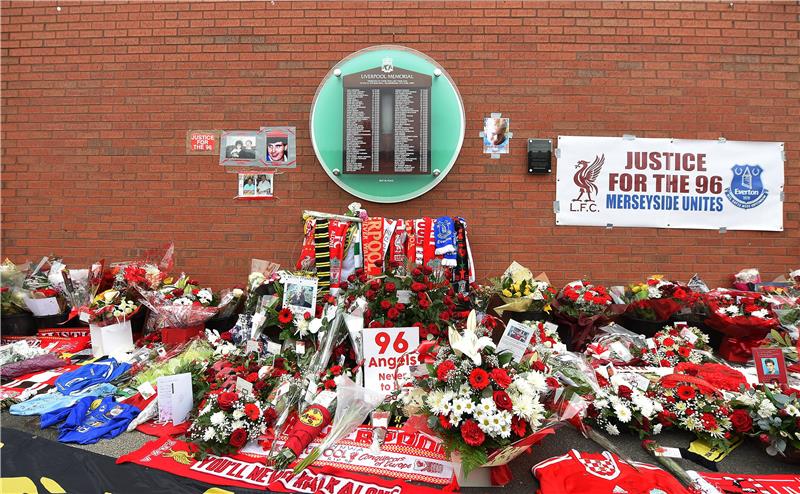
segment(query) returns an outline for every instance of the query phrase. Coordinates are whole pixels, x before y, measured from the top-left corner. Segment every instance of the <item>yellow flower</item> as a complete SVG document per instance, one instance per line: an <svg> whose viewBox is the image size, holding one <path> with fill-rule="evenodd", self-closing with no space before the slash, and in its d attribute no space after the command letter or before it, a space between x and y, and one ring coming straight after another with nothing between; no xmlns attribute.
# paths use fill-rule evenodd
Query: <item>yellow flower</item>
<svg viewBox="0 0 800 494"><path fill-rule="evenodd" d="M529 288L526 288L524 292L524 295L527 296L531 294L531 292Z"/></svg>
<svg viewBox="0 0 800 494"><path fill-rule="evenodd" d="M505 295L507 297L511 297L512 295L511 291L507 289L503 289L505 290L502 290L503 295Z"/></svg>
<svg viewBox="0 0 800 494"><path fill-rule="evenodd" d="M522 297L520 292L515 292L513 296L513 297L518 298Z"/></svg>

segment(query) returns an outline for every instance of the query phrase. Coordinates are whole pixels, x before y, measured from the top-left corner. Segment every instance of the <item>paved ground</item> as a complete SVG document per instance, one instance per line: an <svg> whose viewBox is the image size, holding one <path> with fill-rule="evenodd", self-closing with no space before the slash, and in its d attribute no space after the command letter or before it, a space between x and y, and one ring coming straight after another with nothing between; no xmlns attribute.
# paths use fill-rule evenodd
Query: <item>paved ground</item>
<svg viewBox="0 0 800 494"><path fill-rule="evenodd" d="M536 463L547 458L564 454L571 449L582 451L602 451L600 446L584 438L580 434L568 427L563 427L555 434L548 437L529 454L516 459L511 465L514 476L513 480L503 491L509 494L531 494L536 491L537 485L530 472L531 467ZM799 469L797 465L786 464L766 455L754 440L747 440L719 464L719 470L732 473L766 474L771 473L797 473ZM115 458L136 449L153 438L138 432L124 434L113 440L105 440L93 445L75 446L83 449ZM56 429L38 430L39 417L19 417L3 412L0 418L0 426L26 431L47 439L56 440ZM635 436L621 436L612 440L620 450L635 460L650 463L655 463L640 446L640 442ZM692 438L690 435L681 433L669 433L659 436L659 442L664 445L680 447L687 447ZM703 470L702 467L686 460L679 460L685 469ZM472 488L466 489L462 492L473 493L490 492L490 489Z"/></svg>

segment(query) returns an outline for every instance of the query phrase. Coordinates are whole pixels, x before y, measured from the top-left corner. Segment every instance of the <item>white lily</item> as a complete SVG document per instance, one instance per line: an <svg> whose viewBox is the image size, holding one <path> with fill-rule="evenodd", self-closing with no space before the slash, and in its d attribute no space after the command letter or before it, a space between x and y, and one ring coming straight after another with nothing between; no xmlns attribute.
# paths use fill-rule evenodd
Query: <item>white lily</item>
<svg viewBox="0 0 800 494"><path fill-rule="evenodd" d="M496 348L490 337L478 337L476 332L477 326L476 312L472 310L468 317L466 327L462 336L452 325L449 329L449 339L450 345L456 355L459 356L464 355L470 358L476 366L480 366L482 362L481 352L484 348L489 347Z"/></svg>

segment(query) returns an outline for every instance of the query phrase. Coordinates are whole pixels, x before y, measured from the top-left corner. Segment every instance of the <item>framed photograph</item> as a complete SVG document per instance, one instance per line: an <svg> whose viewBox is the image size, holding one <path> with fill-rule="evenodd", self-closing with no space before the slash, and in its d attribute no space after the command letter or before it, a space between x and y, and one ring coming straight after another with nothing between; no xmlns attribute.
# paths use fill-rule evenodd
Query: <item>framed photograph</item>
<svg viewBox="0 0 800 494"><path fill-rule="evenodd" d="M314 278L294 276L286 276L281 279L284 284L283 301L283 307L288 307L296 314L303 314L309 311L313 316L315 313L318 285L318 279Z"/></svg>
<svg viewBox="0 0 800 494"><path fill-rule="evenodd" d="M259 132L259 165L264 166L280 168L296 168L296 127L262 127Z"/></svg>
<svg viewBox="0 0 800 494"><path fill-rule="evenodd" d="M257 155L258 131L223 131L220 137L220 164L226 166L259 166Z"/></svg>
<svg viewBox="0 0 800 494"><path fill-rule="evenodd" d="M187 154L198 154L213 155L219 153L219 144L220 130L191 130L187 132L186 147Z"/></svg>
<svg viewBox="0 0 800 494"><path fill-rule="evenodd" d="M239 174L238 194L237 199L273 199L273 194L274 173L269 172L245 172Z"/></svg>
<svg viewBox="0 0 800 494"><path fill-rule="evenodd" d="M752 352L759 382L764 383L777 382L786 384L788 380L785 361L783 353L780 348L753 348Z"/></svg>
<svg viewBox="0 0 800 494"><path fill-rule="evenodd" d="M510 118L498 118L490 117L484 119L483 138L483 152L486 154L505 154L509 153L509 144L510 138L509 134Z"/></svg>

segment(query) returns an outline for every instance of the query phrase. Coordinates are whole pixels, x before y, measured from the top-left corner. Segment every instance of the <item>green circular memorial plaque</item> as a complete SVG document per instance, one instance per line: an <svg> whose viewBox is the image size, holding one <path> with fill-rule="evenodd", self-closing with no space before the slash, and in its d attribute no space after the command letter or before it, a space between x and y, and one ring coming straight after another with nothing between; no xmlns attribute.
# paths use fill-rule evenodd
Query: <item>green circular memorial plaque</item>
<svg viewBox="0 0 800 494"><path fill-rule="evenodd" d="M415 50L400 46L381 45L354 52L334 66L319 85L312 106L310 121L312 143L317 157L328 176L344 190L364 200L382 203L397 203L415 198L434 188L453 167L462 146L465 129L465 114L460 94L447 72L431 58Z"/></svg>

